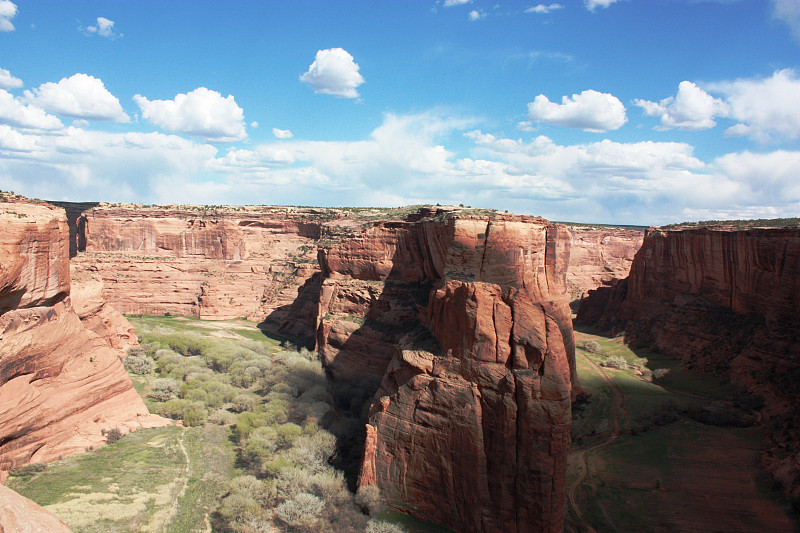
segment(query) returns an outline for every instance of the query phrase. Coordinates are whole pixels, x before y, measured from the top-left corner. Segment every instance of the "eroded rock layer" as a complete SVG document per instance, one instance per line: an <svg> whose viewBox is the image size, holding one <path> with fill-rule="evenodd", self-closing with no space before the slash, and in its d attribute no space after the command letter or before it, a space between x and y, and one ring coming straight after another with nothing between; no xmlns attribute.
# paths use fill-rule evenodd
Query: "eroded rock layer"
<svg viewBox="0 0 800 533"><path fill-rule="evenodd" d="M572 238L569 267L567 275L567 286L573 300L587 296L589 290L612 284L616 280L625 278L629 273L635 254L641 246L645 231L621 227L585 226L574 225L570 227Z"/></svg>
<svg viewBox="0 0 800 533"><path fill-rule="evenodd" d="M763 459L792 497L800 497L800 412L796 409L800 394L800 228L761 228L741 230L707 228L667 230L650 229L634 261L628 278L612 287L595 291L582 303L577 320L615 331L625 331L627 341L634 345L648 346L681 359L692 368L730 377L766 399L765 420L773 447Z"/></svg>
<svg viewBox="0 0 800 533"><path fill-rule="evenodd" d="M356 238L320 252L324 278L320 289L317 345L336 388L370 380L381 381L370 410L360 485L377 484L390 501L406 506L408 512L462 532L494 532L563 531L566 459L570 443L570 396L574 379L574 352L565 276L569 257L569 236L566 229L541 219L508 215L470 216L453 212L428 210L406 221L379 223Z"/></svg>
<svg viewBox="0 0 800 533"><path fill-rule="evenodd" d="M71 208L69 213L77 218L71 223L77 254L72 260L77 274L90 273L102 283L102 298L123 314L174 314L209 319L247 318L260 320L295 301L298 287L317 271L314 246L322 235L322 226L316 218L326 218L327 212L286 208L193 208L185 206L148 207L140 206L116 207L104 203L84 210Z"/></svg>
<svg viewBox="0 0 800 533"><path fill-rule="evenodd" d="M3 305L0 309L0 478L4 479L8 471L32 462L45 462L81 451L106 441L102 431L117 427L123 432L142 426L165 425L165 419L150 415L131 383L120 361L120 351L86 327L71 305L68 250L68 231L63 210L50 206L19 202L0 202L0 301Z"/></svg>

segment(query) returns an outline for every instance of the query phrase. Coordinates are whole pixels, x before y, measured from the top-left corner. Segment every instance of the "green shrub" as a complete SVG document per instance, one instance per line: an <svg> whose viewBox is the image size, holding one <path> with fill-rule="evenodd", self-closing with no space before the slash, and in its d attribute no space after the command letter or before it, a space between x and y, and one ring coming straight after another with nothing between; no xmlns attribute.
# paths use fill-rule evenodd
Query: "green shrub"
<svg viewBox="0 0 800 533"><path fill-rule="evenodd" d="M17 477L30 476L45 470L47 465L44 463L38 462L40 463L32 463L27 465L11 471L9 474Z"/></svg>
<svg viewBox="0 0 800 533"><path fill-rule="evenodd" d="M627 361L623 358L619 356L611 356L599 364L602 366L617 369L624 369L628 367Z"/></svg>
<svg viewBox="0 0 800 533"><path fill-rule="evenodd" d="M119 428L113 428L109 430L102 430L101 432L106 438L106 443L110 444L114 443L121 439L123 435Z"/></svg>
<svg viewBox="0 0 800 533"><path fill-rule="evenodd" d="M361 508L363 512L373 517L386 510L386 505L379 488L374 485L360 486L355 496L355 503Z"/></svg>
<svg viewBox="0 0 800 533"><path fill-rule="evenodd" d="M598 342L594 340L588 340L583 343L581 347L586 351L590 353L597 354L601 353L601 348Z"/></svg>
<svg viewBox="0 0 800 533"><path fill-rule="evenodd" d="M158 378L152 382L148 396L156 401L165 402L170 400L176 397L180 388L178 381L172 378Z"/></svg>
<svg viewBox="0 0 800 533"><path fill-rule="evenodd" d="M324 501L314 495L306 493L300 493L278 505L275 509L275 514L281 521L294 528L312 528L319 520L325 505Z"/></svg>
<svg viewBox="0 0 800 533"><path fill-rule="evenodd" d="M405 533L405 529L398 525L388 522L381 520L373 520L375 519L369 521L365 530L365 533Z"/></svg>
<svg viewBox="0 0 800 533"><path fill-rule="evenodd" d="M126 370L134 374L141 375L146 375L152 373L156 365L153 359L143 354L141 355L130 353L125 359L123 363Z"/></svg>
<svg viewBox="0 0 800 533"><path fill-rule="evenodd" d="M250 395L246 394L240 394L233 398L231 405L231 409L233 412L240 413L246 411L251 411L255 407L256 401L254 397Z"/></svg>

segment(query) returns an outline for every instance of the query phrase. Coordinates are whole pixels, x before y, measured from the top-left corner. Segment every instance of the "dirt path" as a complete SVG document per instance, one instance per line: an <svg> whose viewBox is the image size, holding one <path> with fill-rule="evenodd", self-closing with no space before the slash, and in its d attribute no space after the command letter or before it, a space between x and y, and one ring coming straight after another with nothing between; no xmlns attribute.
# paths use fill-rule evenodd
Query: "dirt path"
<svg viewBox="0 0 800 533"><path fill-rule="evenodd" d="M149 531L165 531L177 514L179 501L184 495L187 489L191 470L191 465L190 458L184 443L184 436L188 428L184 427L177 441L178 447L184 457L185 463L185 467L180 477L176 480L176 484L179 488L174 496L171 497L171 503L170 508L158 511L154 514L144 530Z"/></svg>

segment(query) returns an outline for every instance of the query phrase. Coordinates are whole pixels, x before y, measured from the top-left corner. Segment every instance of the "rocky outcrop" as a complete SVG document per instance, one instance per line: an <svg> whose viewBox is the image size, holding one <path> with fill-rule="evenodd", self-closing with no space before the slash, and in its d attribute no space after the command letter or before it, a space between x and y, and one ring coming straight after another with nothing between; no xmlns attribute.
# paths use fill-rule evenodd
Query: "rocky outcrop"
<svg viewBox="0 0 800 533"><path fill-rule="evenodd" d="M54 515L32 501L20 495L4 486L0 485L0 533L70 533L70 529Z"/></svg>
<svg viewBox="0 0 800 533"><path fill-rule="evenodd" d="M96 334L110 346L118 350L123 358L129 348L138 345L136 331L126 318L103 299L103 293L104 283L100 277L86 272L76 272L72 268L70 298L72 306L85 326Z"/></svg>
<svg viewBox="0 0 800 533"><path fill-rule="evenodd" d="M565 277L569 256L569 236L565 228L535 218L506 215L476 216L453 211L429 211L404 221L379 223L358 237L319 253L324 279L320 288L317 345L335 387L352 390L353 384L381 380L370 409L360 484L379 486L388 499L416 515L462 532L492 532L563 531L566 459L570 443L570 394L575 381L571 323Z"/></svg>
<svg viewBox="0 0 800 533"><path fill-rule="evenodd" d="M626 340L634 346L646 346L682 359L689 367L732 378L767 400L763 415L773 447L764 460L792 497L800 498L800 416L796 408L800 395L800 228L758 228L737 230L720 228L650 229L634 261L628 278L612 287L591 293L578 312L579 321L626 333Z"/></svg>
<svg viewBox="0 0 800 533"><path fill-rule="evenodd" d="M583 226L573 225L570 229L572 239L569 268L567 274L567 286L573 300L578 300L588 295L588 291L613 284L616 280L625 278L629 273L635 254L641 246L644 235L644 230L610 226Z"/></svg>
<svg viewBox="0 0 800 533"><path fill-rule="evenodd" d="M315 245L323 236L323 223L339 215L330 210L260 207L211 208L183 206L115 206L107 204L62 204L75 219L70 223L76 256L72 260L77 277L88 275L102 282L102 300L123 314L173 314L208 319L247 318L260 321L271 315L272 322L280 322L297 295L297 290L318 270Z"/></svg>
<svg viewBox="0 0 800 533"><path fill-rule="evenodd" d="M69 298L70 290L67 225L63 210L50 206L20 202L0 204L0 303L0 455L0 481L10 470L32 462L46 462L81 451L106 441L102 431L116 427L125 432L143 426L165 425L167 420L150 415L131 383L120 361L119 352L82 323Z"/></svg>

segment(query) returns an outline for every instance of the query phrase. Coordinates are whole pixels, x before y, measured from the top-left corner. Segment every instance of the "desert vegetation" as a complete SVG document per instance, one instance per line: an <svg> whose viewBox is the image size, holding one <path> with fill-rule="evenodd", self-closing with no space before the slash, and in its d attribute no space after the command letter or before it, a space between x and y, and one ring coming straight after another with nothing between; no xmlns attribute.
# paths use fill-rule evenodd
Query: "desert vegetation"
<svg viewBox="0 0 800 533"><path fill-rule="evenodd" d="M131 349L124 363L137 389L152 412L180 421L182 426L140 431L123 436L117 428L107 430L108 446L46 466L31 467L12 476L9 486L41 503L66 521L76 531L179 531L198 530L248 533L265 531L398 533L404 531L428 531L425 526L407 528L385 519L387 508L377 488L367 488L353 494L347 487L343 473L332 466L337 460L338 440L334 433L350 430L349 422L337 422L322 366L315 353L270 338L245 321L210 323L178 317L132 317L142 345ZM125 468L137 475L125 475Z"/></svg>

